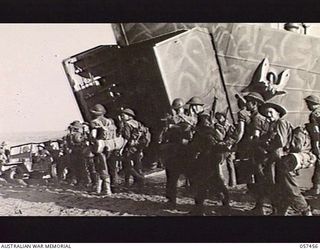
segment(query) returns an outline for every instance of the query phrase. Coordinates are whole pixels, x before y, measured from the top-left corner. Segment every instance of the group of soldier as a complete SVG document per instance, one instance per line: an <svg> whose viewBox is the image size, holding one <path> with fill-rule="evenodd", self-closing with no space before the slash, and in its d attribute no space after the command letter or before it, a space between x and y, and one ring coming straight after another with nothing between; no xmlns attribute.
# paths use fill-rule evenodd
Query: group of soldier
<svg viewBox="0 0 320 250"><path fill-rule="evenodd" d="M147 128L140 122L135 119L135 113L132 109L126 108L121 111L120 120L117 127L114 119L106 117L107 110L102 104L96 104L90 111L93 118L89 123L77 121L72 122L69 126L67 135L58 141L59 145L58 150L49 142L44 145L45 150L51 155L52 162L56 170L56 177L59 183L63 183L90 189L93 193L111 195L115 187L120 184L119 172L120 166L124 175L124 186L130 187L130 177L133 176L133 184L142 187L144 184L145 178L142 172L142 166L143 150L147 147L150 140L150 134Z"/></svg>
<svg viewBox="0 0 320 250"><path fill-rule="evenodd" d="M238 171L245 171L247 177L246 181L248 192L255 199L255 205L251 212L255 215L265 215L264 206L267 200L272 206L272 215L285 215L290 206L302 215L312 215L311 209L300 189L296 178L300 170L315 165L315 170L313 179L314 187L308 192L318 195L320 191L319 178L319 139L320 101L318 97L311 95L305 98L306 105L311 112L309 122L296 128L285 118L287 110L275 101L266 102L261 94L254 92L248 92L244 96L236 94L239 109L237 123L233 125L229 124L226 118L226 114L218 112L214 114L203 109L204 104L199 97L193 97L185 104L189 106L188 110L183 109L185 105L182 99L175 99L172 104L172 115L167 116L167 125L161 139L162 146L161 150L167 176L166 195L170 204L176 206L177 182L180 175L184 175L190 183L194 194L195 204L194 214L204 214L204 200L213 193L219 196L224 208L230 209L229 190L221 172L220 166L224 161L227 166L229 178L229 186L236 186L235 169L234 163L236 159Z"/></svg>
<svg viewBox="0 0 320 250"><path fill-rule="evenodd" d="M161 119L162 129L160 134L152 137L159 146L156 159L166 170L166 198L170 207L177 207L177 187L179 178L183 177L194 198L195 204L192 214L201 215L205 213L205 199L212 195L218 197L226 211L230 209L229 189L238 185L235 168L239 174L241 169L244 174L248 192L256 203L251 212L256 215L265 215L264 206L267 201L272 207L272 215L285 215L288 208L291 207L302 215L312 215L312 210L301 191L296 179L301 169L316 166L312 180L314 187L307 192L313 195L320 195L320 134L319 130L320 116L320 99L312 94L304 99L311 112L308 123L295 128L286 118L287 110L274 101L266 102L258 92L248 92L242 95L236 94L238 108L236 124L229 124L226 113L205 110L205 104L200 97L195 96L186 102L180 98L174 99L171 106L171 112ZM143 172L142 162L145 150L152 139L149 129L136 119L136 113L130 108L122 109L117 121L108 117L107 109L102 104L97 104L90 109L93 119L89 122L74 121L69 125L67 135L58 141L59 147L55 149L49 141L38 149L42 156L51 158L51 164L55 166L55 179L59 182L89 188L93 193L111 195L117 186L124 184L127 189L131 186L131 179L136 187L143 188L146 179ZM224 162L227 168L228 176L222 175L221 166ZM118 178L122 172L125 178Z"/></svg>

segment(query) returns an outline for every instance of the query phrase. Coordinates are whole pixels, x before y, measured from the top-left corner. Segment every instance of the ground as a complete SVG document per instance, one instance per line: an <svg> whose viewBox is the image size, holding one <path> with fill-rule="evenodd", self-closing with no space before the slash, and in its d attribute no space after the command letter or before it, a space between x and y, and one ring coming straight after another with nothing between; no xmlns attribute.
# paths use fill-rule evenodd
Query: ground
<svg viewBox="0 0 320 250"><path fill-rule="evenodd" d="M62 186L41 184L25 186L13 183L0 182L0 216L180 216L187 215L192 210L194 202L190 193L183 187L179 188L178 206L175 208L168 207L164 196L165 186L165 180L164 171L151 174L147 178L147 184L143 189L135 188L128 190L120 188L110 197L102 195L95 195L85 191L72 187L66 185ZM216 215L250 215L250 210L254 205L252 199L249 195L245 194L246 190L243 185L235 189L230 190L231 194L231 210L226 214L226 211L222 209L220 201L214 198L211 200L206 200L206 214L214 216ZM315 215L320 214L320 202L316 198L309 200L315 209L313 211ZM270 214L271 210L266 204L265 212ZM294 211L289 211L289 215L295 215Z"/></svg>

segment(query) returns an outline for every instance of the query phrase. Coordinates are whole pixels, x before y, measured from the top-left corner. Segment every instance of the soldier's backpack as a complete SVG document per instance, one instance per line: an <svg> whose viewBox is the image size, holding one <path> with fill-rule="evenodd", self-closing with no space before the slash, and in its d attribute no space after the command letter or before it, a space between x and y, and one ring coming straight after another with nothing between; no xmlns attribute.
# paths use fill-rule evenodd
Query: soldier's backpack
<svg viewBox="0 0 320 250"><path fill-rule="evenodd" d="M143 124L139 123L139 128L138 126L139 131L139 135L140 135L138 140L138 144L143 147L148 147L151 141L151 134L148 127L144 126Z"/></svg>
<svg viewBox="0 0 320 250"><path fill-rule="evenodd" d="M312 150L311 149L311 138L308 131L305 127L299 126L292 130L292 138L290 144L290 148L289 148L291 153L298 153L308 151Z"/></svg>
<svg viewBox="0 0 320 250"><path fill-rule="evenodd" d="M143 148L148 147L151 141L151 134L148 127L145 126L140 122L133 120L132 120L128 122L128 123L132 130L132 135L131 135L135 145L138 145Z"/></svg>
<svg viewBox="0 0 320 250"><path fill-rule="evenodd" d="M109 118L104 118L101 120L102 119L97 119L92 121L91 124L93 128L98 128L98 137L102 138L105 140L110 140L115 138L116 136L116 132L117 128L114 123L113 119Z"/></svg>

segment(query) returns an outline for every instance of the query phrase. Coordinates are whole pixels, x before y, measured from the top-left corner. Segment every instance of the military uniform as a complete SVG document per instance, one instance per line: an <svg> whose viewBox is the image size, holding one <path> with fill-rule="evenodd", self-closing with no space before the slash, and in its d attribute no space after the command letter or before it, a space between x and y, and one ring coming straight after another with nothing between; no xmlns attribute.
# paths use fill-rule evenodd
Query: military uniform
<svg viewBox="0 0 320 250"><path fill-rule="evenodd" d="M95 168L97 175L96 179L97 179L96 187L97 193L101 192L99 187L101 186L101 190L106 189L105 191L108 193L108 190L111 184L111 180L114 181L117 179L117 172L115 164L107 164L111 162L108 160L113 152L107 152L104 150L100 151L98 141L102 140L108 140L116 138L116 127L113 120L111 118L107 118L103 116L100 116L90 122L90 126L91 130L96 130L97 132L93 149L95 156L94 158Z"/></svg>
<svg viewBox="0 0 320 250"><path fill-rule="evenodd" d="M288 207L291 206L295 210L302 213L302 214L307 215L311 213L309 206L305 198L301 193L300 187L298 185L296 178L298 169L307 168L311 165L316 161L316 157L311 151L311 142L310 137L305 127L297 127L293 133L293 137L291 141L290 149L290 153L286 156L282 157L279 163L279 167L277 173L277 190L276 194L278 199L276 199L277 203L277 211L278 215L284 215Z"/></svg>
<svg viewBox="0 0 320 250"><path fill-rule="evenodd" d="M52 165L53 171L52 171L54 175L54 176L52 177L57 178L56 173L57 175L57 167L59 160L60 155L59 157L60 150L59 149L55 149L52 145L50 140L49 142L45 143L45 147L47 151L48 150L52 158Z"/></svg>
<svg viewBox="0 0 320 250"><path fill-rule="evenodd" d="M194 162L194 166L192 178L195 186L195 202L197 209L203 210L203 202L207 196L208 192L213 192L219 195L219 197L222 201L223 205L229 206L229 194L220 174L219 165L223 159L222 153L226 151L228 145L220 140L219 139L219 134L216 129L211 126L200 124L196 127L196 131L193 140L190 145L195 153L196 157Z"/></svg>
<svg viewBox="0 0 320 250"><path fill-rule="evenodd" d="M114 139L116 136L116 131L117 129L113 120L114 119L103 117L98 117L90 122L90 125L91 129L97 129L97 135L96 140L107 140ZM117 170L115 162L113 160L113 152L111 151L104 151L103 154L105 154L106 158L106 162L107 166L106 169L100 164L100 168L96 166L97 170L101 173L106 170L107 170L107 171L111 178L111 183L114 184L117 182L118 178Z"/></svg>
<svg viewBox="0 0 320 250"><path fill-rule="evenodd" d="M63 181L65 179L64 172L65 174L65 169L69 169L71 164L70 159L70 149L68 148L67 141L67 137L63 137L59 144L59 157L57 161L57 169L56 167L57 172L57 176L59 181Z"/></svg>
<svg viewBox="0 0 320 250"><path fill-rule="evenodd" d="M86 170L85 162L85 158L83 153L85 146L85 140L83 136L82 132L78 131L72 133L68 135L67 140L68 138L68 147L70 150L70 165L68 169L68 179L70 179L72 184L83 185L89 184L88 183L88 174Z"/></svg>
<svg viewBox="0 0 320 250"><path fill-rule="evenodd" d="M319 158L320 156L319 145L316 145L316 142L319 142L320 126L320 105L310 113L309 120L310 124L311 124L315 125L313 126L316 131L313 131L315 136L312 136L312 150L314 153L318 158L315 164L315 168L314 173L312 177L312 182L314 186L320 185L320 162Z"/></svg>
<svg viewBox="0 0 320 250"><path fill-rule="evenodd" d="M302 154L299 154L300 158L299 164L305 164L306 156L304 151L308 149L306 133L300 133L304 131L297 130L299 133L293 132L293 127L291 123L282 118L287 112L283 107L275 103L267 103L262 106L262 113L267 113L264 111L271 108L277 111L280 118L276 118L270 110L268 116L274 119L270 124L266 139L265 148L267 153L266 156L266 160L264 166L265 188L269 193L269 197L273 205L274 211L279 215L284 215L289 205L304 213L308 210L308 206L298 187L292 174L292 172L295 168L296 164L292 161L297 159L294 154L290 154L290 151L298 150ZM301 147L299 148L299 143Z"/></svg>
<svg viewBox="0 0 320 250"><path fill-rule="evenodd" d="M189 110L187 114L192 124L192 126L196 126L198 122L198 118L199 114L203 112L203 108L204 104L202 99L201 98L197 96L194 96L186 103L189 104ZM197 111L197 112L193 110L193 107L198 107L196 106L201 107L202 111L201 112Z"/></svg>
<svg viewBox="0 0 320 250"><path fill-rule="evenodd" d="M263 193L265 197L269 198L272 204L276 206L279 206L277 201L280 201L279 188L278 182L279 176L279 172L283 167L281 163L281 158L288 154L289 149L292 136L292 125L287 121L283 119L278 120L270 123L269 130L266 136L266 143L264 147L266 151L265 160L264 165L263 163L262 173L264 184L261 188L263 188Z"/></svg>
<svg viewBox="0 0 320 250"><path fill-rule="evenodd" d="M252 156L257 156L257 154L261 151L257 150L251 150L254 148L249 147L253 144L257 144L251 139L254 139L255 135L255 131L259 131L260 135L260 137L264 136L268 130L268 120L257 111L255 111L250 114L250 116L246 116L239 118L241 120L245 122L245 129L243 137L241 139L238 144L237 158L248 158Z"/></svg>
<svg viewBox="0 0 320 250"><path fill-rule="evenodd" d="M96 117L90 121L91 139L92 150L91 150L94 154L94 161L95 169L97 174L96 179L97 179L95 187L97 193L104 192L108 195L112 194L111 188L110 173L108 168L107 159L111 153L106 151L104 141L113 140L116 136L116 127L113 120L105 117L106 109L101 104L97 104L89 111Z"/></svg>
<svg viewBox="0 0 320 250"><path fill-rule="evenodd" d="M184 114L178 114L170 115L168 114L164 119L166 124L162 131L161 135L160 136L160 142L163 143L171 142L172 143L182 143L182 138L191 139L192 134L191 129L192 126L196 126L194 124L194 120L190 117Z"/></svg>
<svg viewBox="0 0 320 250"><path fill-rule="evenodd" d="M218 133L220 138L218 138L220 142L229 142L230 146L236 141L232 138L235 131L235 127L227 122L223 125L219 123L215 123L214 126L215 129ZM236 179L234 165L233 161L235 156L233 152L223 152L222 154L223 162L226 162L226 164L228 172L228 185L233 188L236 184Z"/></svg>
<svg viewBox="0 0 320 250"><path fill-rule="evenodd" d="M192 120L187 115L183 114L175 114L167 116L166 121L166 126L164 130L162 141L161 150L162 157L166 171L166 196L171 203L176 203L177 189L177 183L180 175L189 175L187 170L188 166L187 162L189 158L188 151L188 147L187 143L191 140L192 136Z"/></svg>
<svg viewBox="0 0 320 250"><path fill-rule="evenodd" d="M256 200L256 209L262 209L264 196L265 196L264 183L263 165L264 155L264 149L260 145L260 138L264 137L268 130L268 123L267 119L263 116L256 110L256 111L251 112L249 119L246 120L245 130L242 139L239 141L236 154L236 157L241 160L246 160L250 162L251 170L253 174L254 178L254 183L248 183L248 188L250 192ZM255 138L255 134L257 130L260 134L259 138Z"/></svg>
<svg viewBox="0 0 320 250"><path fill-rule="evenodd" d="M141 135L141 130L143 126L140 122L134 119L135 113L130 109L124 109L123 113L128 115L131 117L130 120L125 121L124 119L122 122L121 129L121 133L124 139L128 141L123 151L123 161L122 161L124 169L125 175L125 183L128 187L129 183L130 176L133 176L134 183L139 184L144 184L145 179L142 170L142 164L144 145L142 145L140 141Z"/></svg>
<svg viewBox="0 0 320 250"><path fill-rule="evenodd" d="M243 110L239 110L237 114L238 118L238 123L243 122L246 124L248 124L250 121L250 112L245 109L241 109Z"/></svg>
<svg viewBox="0 0 320 250"><path fill-rule="evenodd" d="M35 163L37 163L33 165L33 170L37 170L39 172L44 176L49 175L51 176L52 174L52 158L48 150L41 146L38 146L38 151L35 157Z"/></svg>

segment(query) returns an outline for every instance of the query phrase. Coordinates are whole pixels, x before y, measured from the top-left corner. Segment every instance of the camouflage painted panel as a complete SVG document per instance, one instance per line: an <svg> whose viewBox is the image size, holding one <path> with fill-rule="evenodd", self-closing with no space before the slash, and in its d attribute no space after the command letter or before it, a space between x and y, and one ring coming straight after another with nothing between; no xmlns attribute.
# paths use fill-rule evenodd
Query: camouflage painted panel
<svg viewBox="0 0 320 250"><path fill-rule="evenodd" d="M167 33L181 29L186 29L196 27L205 27L213 34L216 44L218 53L232 104L233 109L235 112L236 100L233 93L240 90L249 83L256 68L263 58L268 58L270 62L270 66L275 69L278 74L285 69L290 69L290 79L284 90L288 93L281 97L281 102L289 111L287 118L295 125L301 124L307 122L308 112L302 98L311 93L320 95L320 84L317 84L320 79L320 42L319 38L307 36L257 25L241 24L193 23L169 23L147 24L135 23L137 24L123 24L121 29L125 32L128 43L134 43ZM225 94L220 91L220 95Z"/></svg>
<svg viewBox="0 0 320 250"><path fill-rule="evenodd" d="M163 80L164 81L170 102L179 97L187 101L193 96L199 96L205 101L205 109L210 109L215 95L221 100L225 100L225 97L217 65L214 51L211 42L211 38L209 34L198 30L192 30L179 36L164 42L156 46L155 49ZM225 108L226 102L219 102L220 108ZM218 105L216 109L220 109Z"/></svg>

